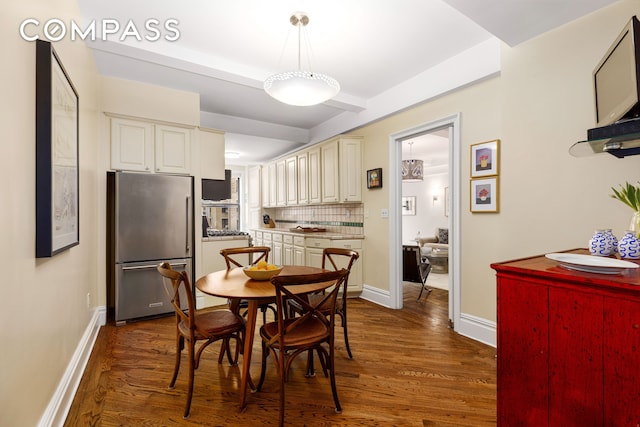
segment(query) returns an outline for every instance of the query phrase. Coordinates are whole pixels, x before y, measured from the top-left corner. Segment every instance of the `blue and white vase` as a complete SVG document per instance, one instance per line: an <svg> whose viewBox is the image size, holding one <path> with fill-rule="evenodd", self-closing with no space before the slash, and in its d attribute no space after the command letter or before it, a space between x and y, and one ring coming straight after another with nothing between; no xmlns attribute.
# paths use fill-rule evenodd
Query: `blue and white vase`
<svg viewBox="0 0 640 427"><path fill-rule="evenodd" d="M612 238L613 235L606 230L600 229L602 230L596 230L593 236L589 241L589 248L591 255L600 256L609 256L614 254L614 242Z"/></svg>
<svg viewBox="0 0 640 427"><path fill-rule="evenodd" d="M611 229L605 229L605 234L607 237L612 242L613 246L613 254L617 253L618 251L618 241L614 234L613 234Z"/></svg>
<svg viewBox="0 0 640 427"><path fill-rule="evenodd" d="M640 241L633 230L627 230L624 235L621 239L618 246L619 253L621 258L626 259L640 259Z"/></svg>

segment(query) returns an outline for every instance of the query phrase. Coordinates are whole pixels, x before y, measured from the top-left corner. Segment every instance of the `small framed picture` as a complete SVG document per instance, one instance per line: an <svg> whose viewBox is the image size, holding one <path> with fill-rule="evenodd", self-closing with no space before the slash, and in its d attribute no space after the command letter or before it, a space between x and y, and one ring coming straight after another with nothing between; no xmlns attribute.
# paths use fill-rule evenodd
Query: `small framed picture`
<svg viewBox="0 0 640 427"><path fill-rule="evenodd" d="M382 188L382 168L374 168L376 169L367 170L367 189L378 188Z"/></svg>
<svg viewBox="0 0 640 427"><path fill-rule="evenodd" d="M402 197L402 215L416 215L416 197L414 196L409 196L405 197Z"/></svg>
<svg viewBox="0 0 640 427"><path fill-rule="evenodd" d="M488 176L498 175L499 171L499 145L500 139L484 142L471 145L471 177L474 178Z"/></svg>
<svg viewBox="0 0 640 427"><path fill-rule="evenodd" d="M499 200L498 177L489 177L491 178L479 179L472 179L470 182L471 189L470 194L470 211L474 213L494 213L499 211Z"/></svg>

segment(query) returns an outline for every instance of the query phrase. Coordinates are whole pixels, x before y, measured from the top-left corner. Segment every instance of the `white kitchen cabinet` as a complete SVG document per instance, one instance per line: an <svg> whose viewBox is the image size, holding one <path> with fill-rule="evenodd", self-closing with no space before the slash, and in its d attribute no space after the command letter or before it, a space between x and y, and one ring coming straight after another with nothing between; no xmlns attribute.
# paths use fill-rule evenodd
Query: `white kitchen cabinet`
<svg viewBox="0 0 640 427"><path fill-rule="evenodd" d="M298 165L297 156L293 156L285 159L285 189L284 187L285 195L285 204L288 206L298 205Z"/></svg>
<svg viewBox="0 0 640 427"><path fill-rule="evenodd" d="M358 293L362 291L363 287L363 274L362 269L364 254L362 247L362 239L346 239L344 240L336 239L331 241L331 247L355 250L359 255L359 259L355 261L351 269L349 277L348 290L349 293ZM338 262L338 268L346 267L347 262L340 264L337 259L343 257L336 257L336 262ZM343 263L343 260L339 261Z"/></svg>
<svg viewBox="0 0 640 427"><path fill-rule="evenodd" d="M362 181L363 173L362 168L361 139L357 138L342 138L339 140L340 180L340 200L343 202L358 202L362 200Z"/></svg>
<svg viewBox="0 0 640 427"><path fill-rule="evenodd" d="M111 169L116 170L123 170L147 172L151 172L154 167L154 127L152 123L119 118L111 118Z"/></svg>
<svg viewBox="0 0 640 427"><path fill-rule="evenodd" d="M322 168L321 179L322 185L321 189L322 193L321 199L323 203L336 202L340 202L340 191L339 160L339 154L338 141L334 140L321 146L321 158Z"/></svg>
<svg viewBox="0 0 640 427"><path fill-rule="evenodd" d="M269 175L269 169L268 165L266 165L261 167L261 184L260 182L261 190L261 203L263 207L270 207L271 200L270 195L271 191Z"/></svg>
<svg viewBox="0 0 640 427"><path fill-rule="evenodd" d="M306 253L305 258L306 265L320 268L322 265L323 252L324 248L333 247L337 248L352 249L359 253L359 258L352 267L349 278L349 285L348 292L353 293L358 293L362 291L363 281L363 275L362 270L363 258L362 239L333 239L305 238L305 249ZM338 264L338 268L346 267L346 262L344 265Z"/></svg>
<svg viewBox="0 0 640 427"><path fill-rule="evenodd" d="M309 204L308 187L308 177L309 173L308 168L308 157L307 152L297 154L297 204L300 205Z"/></svg>
<svg viewBox="0 0 640 427"><path fill-rule="evenodd" d="M349 280L349 287L348 291L352 294L361 293L363 286L363 273L362 268L364 255L362 239L334 239L314 237L298 236L286 232L257 230L255 236L254 246L262 245L271 247L270 262L279 265L303 265L322 268L323 249L330 247L352 249L359 253L359 258L352 267ZM343 266L339 263L338 268L346 267L346 262Z"/></svg>
<svg viewBox="0 0 640 427"><path fill-rule="evenodd" d="M260 166L257 166L249 168L248 173L248 201L247 201L249 209L261 208L261 198L262 192L261 187L262 169Z"/></svg>
<svg viewBox="0 0 640 427"><path fill-rule="evenodd" d="M270 248L271 252L273 251L273 246L272 235L273 233L264 231L266 232L263 232L263 240L262 245ZM273 255L271 254L270 254L269 259L272 264Z"/></svg>
<svg viewBox="0 0 640 427"><path fill-rule="evenodd" d="M192 128L172 126L139 120L111 117L111 169L118 170L123 170L180 174L191 174L191 142Z"/></svg>
<svg viewBox="0 0 640 427"><path fill-rule="evenodd" d="M308 266L320 268L322 267L323 249L331 246L331 239L311 238L305 238L305 264Z"/></svg>
<svg viewBox="0 0 640 427"><path fill-rule="evenodd" d="M271 254L272 254L269 259L271 264L279 265L283 265L284 258L283 247L283 237L282 233L272 233L272 240L273 238Z"/></svg>
<svg viewBox="0 0 640 427"><path fill-rule="evenodd" d="M201 178L206 179L225 180L225 159L224 155L225 149L225 136L224 132L215 129L199 128L196 131L197 142L200 148L200 152L199 156L201 172L200 171Z"/></svg>
<svg viewBox="0 0 640 427"><path fill-rule="evenodd" d="M191 138L192 130L190 129L173 126L163 125L155 125L155 171L162 173L185 174L190 174L191 170Z"/></svg>
<svg viewBox="0 0 640 427"><path fill-rule="evenodd" d="M253 246L264 246L263 239L263 232L258 230L259 231L255 231L253 243Z"/></svg>
<svg viewBox="0 0 640 427"><path fill-rule="evenodd" d="M361 147L361 138L357 137L342 137L323 144L321 146L322 178L322 202L357 202L362 200L362 170Z"/></svg>
<svg viewBox="0 0 640 427"><path fill-rule="evenodd" d="M284 265L295 265L294 258L294 249L293 236L286 234L282 236L282 245L283 243L282 256L283 254L282 260Z"/></svg>
<svg viewBox="0 0 640 427"><path fill-rule="evenodd" d="M277 166L275 162L273 162L268 164L268 177L269 199L269 204L266 206L273 207L277 206Z"/></svg>
<svg viewBox="0 0 640 427"><path fill-rule="evenodd" d="M283 159L276 162L276 206L281 207L286 206L287 196L286 191L286 160Z"/></svg>
<svg viewBox="0 0 640 427"><path fill-rule="evenodd" d="M298 265L305 266L305 238L296 236L293 239L293 264Z"/></svg>
<svg viewBox="0 0 640 427"><path fill-rule="evenodd" d="M308 202L311 204L322 203L322 194L321 190L322 186L321 175L321 155L319 146L314 148L309 149L307 153L308 167L308 173L307 177L308 187Z"/></svg>
<svg viewBox="0 0 640 427"><path fill-rule="evenodd" d="M196 261L196 277L201 277L212 272L222 270L226 268L224 257L220 254L220 250L224 248L243 247L248 245L247 239L231 239L229 240L214 240L201 242L201 259ZM227 299L216 297L203 293L196 289L195 297L196 299L196 308L200 309L202 308L227 304ZM243 262L248 263L248 254L246 258Z"/></svg>

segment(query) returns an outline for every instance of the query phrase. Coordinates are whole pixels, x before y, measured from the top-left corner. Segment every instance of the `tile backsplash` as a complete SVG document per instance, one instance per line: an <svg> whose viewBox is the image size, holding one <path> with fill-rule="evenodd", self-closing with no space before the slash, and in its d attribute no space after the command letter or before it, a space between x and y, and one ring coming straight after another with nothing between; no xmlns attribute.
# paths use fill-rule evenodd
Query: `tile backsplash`
<svg viewBox="0 0 640 427"><path fill-rule="evenodd" d="M316 227L325 228L330 231L338 232L348 234L363 234L364 208L362 203L355 203L351 204L321 205L288 207L265 209L276 223L276 227L281 228L293 228L298 226L307 227Z"/></svg>

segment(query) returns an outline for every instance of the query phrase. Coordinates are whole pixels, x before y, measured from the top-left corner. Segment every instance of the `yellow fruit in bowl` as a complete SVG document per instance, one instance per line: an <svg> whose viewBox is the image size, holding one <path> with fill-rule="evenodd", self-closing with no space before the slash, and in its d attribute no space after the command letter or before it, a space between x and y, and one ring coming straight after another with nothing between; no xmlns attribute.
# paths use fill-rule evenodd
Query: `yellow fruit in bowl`
<svg viewBox="0 0 640 427"><path fill-rule="evenodd" d="M268 264L266 269L269 270L274 270L278 268L277 266L270 264Z"/></svg>
<svg viewBox="0 0 640 427"><path fill-rule="evenodd" d="M267 269L268 263L266 261L262 260L260 261L258 261L257 265L256 263L256 268L262 270Z"/></svg>

